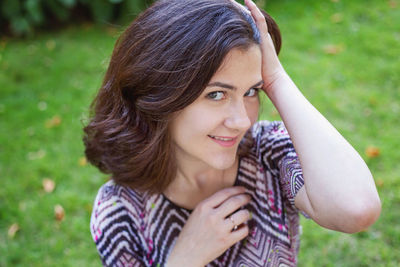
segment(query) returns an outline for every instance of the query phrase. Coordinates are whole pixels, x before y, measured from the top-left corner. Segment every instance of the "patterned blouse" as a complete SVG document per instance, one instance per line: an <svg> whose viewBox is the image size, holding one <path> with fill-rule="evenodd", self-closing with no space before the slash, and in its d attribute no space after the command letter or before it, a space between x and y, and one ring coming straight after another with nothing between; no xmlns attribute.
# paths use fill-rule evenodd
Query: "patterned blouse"
<svg viewBox="0 0 400 267"><path fill-rule="evenodd" d="M261 121L252 126L251 131L254 144L247 156L241 156L235 185L244 186L252 197L251 202L244 207L250 211L251 219L247 222L250 232L248 237L236 243L228 249L220 256L208 264L207 267L216 266L254 267L261 266L296 266L299 247L299 212L294 205L294 197L304 183L300 164L292 143L284 124L280 121ZM101 187L96 198L91 218L90 230L104 266L164 266L181 230L192 211L178 206L161 194L152 195L138 192L132 189L115 184L112 180Z"/></svg>

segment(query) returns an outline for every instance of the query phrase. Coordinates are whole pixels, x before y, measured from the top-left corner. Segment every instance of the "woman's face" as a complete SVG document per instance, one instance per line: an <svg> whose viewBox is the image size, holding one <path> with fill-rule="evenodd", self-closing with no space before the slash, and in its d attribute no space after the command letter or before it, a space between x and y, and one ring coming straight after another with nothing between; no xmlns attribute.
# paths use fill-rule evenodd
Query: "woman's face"
<svg viewBox="0 0 400 267"><path fill-rule="evenodd" d="M238 146L240 141L246 132L256 121L258 117L259 103L258 91L262 88L261 65L261 52L258 45L254 45L246 50L233 49L229 52L224 60L222 65L212 78L209 84L198 98L191 104L175 115L171 125L172 137L176 147L176 155L178 164L205 164L212 168L222 170L231 167L235 162Z"/></svg>

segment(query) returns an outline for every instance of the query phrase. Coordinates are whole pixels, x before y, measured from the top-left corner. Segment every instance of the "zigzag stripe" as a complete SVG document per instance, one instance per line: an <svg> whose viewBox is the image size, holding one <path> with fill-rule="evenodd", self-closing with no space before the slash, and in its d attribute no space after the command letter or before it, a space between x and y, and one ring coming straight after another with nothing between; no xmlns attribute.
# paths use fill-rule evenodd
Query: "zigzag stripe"
<svg viewBox="0 0 400 267"><path fill-rule="evenodd" d="M247 222L251 233L246 239L235 244L223 253L220 257L209 263L206 267L217 266L245 266L249 267L268 266L295 266L298 247L299 234L298 227L298 214L294 204L294 197L304 182L300 164L288 134L282 122L260 122L254 126L252 134L255 138L254 143L259 147L253 147L250 154L240 158L238 172L235 184L244 186L253 199L245 208L252 212L252 219ZM91 219L91 232L104 265L115 266L163 266L191 212L192 211L179 207L161 194L153 195L138 192L132 189L117 185L110 181L101 188L96 199Z"/></svg>
<svg viewBox="0 0 400 267"><path fill-rule="evenodd" d="M255 236L253 237L248 239L248 244L241 250L246 251L246 256L247 265L253 266L257 266L260 264L260 260L264 259L268 257L268 254L271 249L271 240L266 237L268 236L261 234L260 232Z"/></svg>
<svg viewBox="0 0 400 267"><path fill-rule="evenodd" d="M120 187L118 198L123 199L127 204L128 202L131 207L136 209L137 210L144 210L145 208L145 203L147 203L146 197L139 194L137 195L139 196L135 196L132 191L126 188L122 187Z"/></svg>
<svg viewBox="0 0 400 267"><path fill-rule="evenodd" d="M116 256L116 261L113 265L120 267L141 267L140 261L142 260L139 258L133 257L135 256L130 253L129 253L123 249L122 248Z"/></svg>

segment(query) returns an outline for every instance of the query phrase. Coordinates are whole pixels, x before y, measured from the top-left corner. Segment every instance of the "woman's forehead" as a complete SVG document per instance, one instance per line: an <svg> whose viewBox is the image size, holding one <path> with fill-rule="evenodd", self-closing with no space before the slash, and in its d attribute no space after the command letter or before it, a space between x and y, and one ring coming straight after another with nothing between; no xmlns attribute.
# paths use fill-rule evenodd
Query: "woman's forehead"
<svg viewBox="0 0 400 267"><path fill-rule="evenodd" d="M214 74L209 83L210 84L217 82L230 83L235 81L240 84L241 82L250 83L257 83L261 81L261 53L260 49L258 45L254 45L244 50L235 48L230 51L224 60L223 63L216 73Z"/></svg>

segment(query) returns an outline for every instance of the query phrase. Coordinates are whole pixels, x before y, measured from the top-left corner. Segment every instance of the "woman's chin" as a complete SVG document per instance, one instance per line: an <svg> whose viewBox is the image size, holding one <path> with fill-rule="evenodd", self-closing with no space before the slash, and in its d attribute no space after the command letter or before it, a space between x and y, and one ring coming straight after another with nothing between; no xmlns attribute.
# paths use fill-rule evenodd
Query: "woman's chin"
<svg viewBox="0 0 400 267"><path fill-rule="evenodd" d="M215 159L214 161L209 163L209 165L215 169L220 170L225 170L230 168L236 163L237 155L230 157L223 157Z"/></svg>

